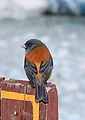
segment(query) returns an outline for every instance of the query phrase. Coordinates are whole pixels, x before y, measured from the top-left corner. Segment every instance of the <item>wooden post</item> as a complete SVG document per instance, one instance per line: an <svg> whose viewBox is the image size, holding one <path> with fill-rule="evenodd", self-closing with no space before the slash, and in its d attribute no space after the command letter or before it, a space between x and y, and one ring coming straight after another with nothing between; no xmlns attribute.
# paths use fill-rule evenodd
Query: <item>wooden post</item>
<svg viewBox="0 0 85 120"><path fill-rule="evenodd" d="M35 89L31 87L31 86L28 81L16 80L12 79L8 80L4 80L1 78L0 86L1 92L0 109L0 114L1 120L58 120L58 97L57 90L55 85L50 83L47 84L46 87L48 94L49 98L49 102L47 104L41 103L43 102L37 103L35 100Z"/></svg>

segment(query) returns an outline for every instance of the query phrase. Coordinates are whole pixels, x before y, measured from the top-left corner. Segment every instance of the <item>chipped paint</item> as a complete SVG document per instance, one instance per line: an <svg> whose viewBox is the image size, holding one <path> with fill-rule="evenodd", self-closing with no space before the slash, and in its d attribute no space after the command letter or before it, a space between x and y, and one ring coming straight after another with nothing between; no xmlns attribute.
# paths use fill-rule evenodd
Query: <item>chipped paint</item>
<svg viewBox="0 0 85 120"><path fill-rule="evenodd" d="M53 88L50 87L46 87L47 92L48 92Z"/></svg>

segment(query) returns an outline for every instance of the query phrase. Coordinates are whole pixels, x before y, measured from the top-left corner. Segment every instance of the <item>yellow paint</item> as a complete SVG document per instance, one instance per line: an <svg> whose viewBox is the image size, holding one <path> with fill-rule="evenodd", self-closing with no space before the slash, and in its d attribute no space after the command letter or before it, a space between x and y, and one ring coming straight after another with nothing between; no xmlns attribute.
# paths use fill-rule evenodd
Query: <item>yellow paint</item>
<svg viewBox="0 0 85 120"><path fill-rule="evenodd" d="M37 102L35 102L35 96L34 95L30 95L26 94L24 99L24 94L23 93L19 93L7 91L1 90L1 98L8 99L20 100L24 100L25 98L25 101L31 101L33 106L33 120L39 120L39 103Z"/></svg>
<svg viewBox="0 0 85 120"><path fill-rule="evenodd" d="M33 99L33 117L36 118L32 120L39 120L39 103L37 102L36 104L35 99Z"/></svg>

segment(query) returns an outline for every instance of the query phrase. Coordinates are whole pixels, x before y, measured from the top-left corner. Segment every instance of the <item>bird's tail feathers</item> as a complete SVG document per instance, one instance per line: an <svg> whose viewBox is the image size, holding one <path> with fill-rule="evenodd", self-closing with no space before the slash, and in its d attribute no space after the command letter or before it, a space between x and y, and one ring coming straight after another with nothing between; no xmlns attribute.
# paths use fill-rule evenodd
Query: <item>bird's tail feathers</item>
<svg viewBox="0 0 85 120"><path fill-rule="evenodd" d="M41 81L43 81L42 78L37 78L36 87L36 93L35 97L36 101L40 101L38 102L42 101L46 103L48 102L48 96L44 82Z"/></svg>

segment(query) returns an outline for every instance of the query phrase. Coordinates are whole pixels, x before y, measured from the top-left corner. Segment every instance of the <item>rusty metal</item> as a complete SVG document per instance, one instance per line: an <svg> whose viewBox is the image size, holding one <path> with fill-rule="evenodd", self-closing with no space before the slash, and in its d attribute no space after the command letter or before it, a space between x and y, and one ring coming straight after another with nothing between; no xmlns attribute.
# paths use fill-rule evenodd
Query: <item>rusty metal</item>
<svg viewBox="0 0 85 120"><path fill-rule="evenodd" d="M0 88L0 120L1 120L1 86ZM5 77L0 77L0 83L1 83L1 81L5 80ZM1 85L1 84L0 84L0 85Z"/></svg>
<svg viewBox="0 0 85 120"><path fill-rule="evenodd" d="M0 77L0 82L3 80L5 80L5 77Z"/></svg>
<svg viewBox="0 0 85 120"><path fill-rule="evenodd" d="M32 102L23 100L19 100L3 99L3 97L0 101L0 114L1 120L33 120L33 109ZM50 83L49 85L49 82L46 86L46 87L48 94L49 98L49 102L47 104L40 102L39 105L39 120L58 120L58 97L57 90L55 85ZM28 81L17 80L9 79L11 80L7 80L1 81L0 86L1 90L3 90L13 92L27 94L31 95L35 95L35 89L31 87L31 86Z"/></svg>

